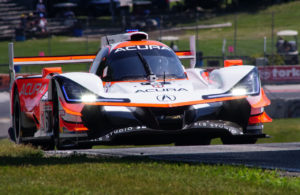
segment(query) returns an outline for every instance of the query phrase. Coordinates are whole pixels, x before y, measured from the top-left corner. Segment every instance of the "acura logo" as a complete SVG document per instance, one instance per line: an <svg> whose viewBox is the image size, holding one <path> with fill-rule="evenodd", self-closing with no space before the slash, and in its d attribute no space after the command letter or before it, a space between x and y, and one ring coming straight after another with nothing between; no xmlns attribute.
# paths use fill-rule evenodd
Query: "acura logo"
<svg viewBox="0 0 300 195"><path fill-rule="evenodd" d="M160 83L153 83L152 86L154 88L160 88L164 87L164 85Z"/></svg>
<svg viewBox="0 0 300 195"><path fill-rule="evenodd" d="M175 101L176 99L177 98L173 95L160 95L156 97L158 101L162 102L166 102Z"/></svg>

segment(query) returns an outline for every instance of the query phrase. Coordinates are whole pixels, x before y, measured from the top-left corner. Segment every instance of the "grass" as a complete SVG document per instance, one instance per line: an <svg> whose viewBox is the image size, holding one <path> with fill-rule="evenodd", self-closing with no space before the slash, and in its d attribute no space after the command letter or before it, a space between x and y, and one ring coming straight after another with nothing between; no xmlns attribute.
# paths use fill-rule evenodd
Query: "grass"
<svg viewBox="0 0 300 195"><path fill-rule="evenodd" d="M199 41L198 42L197 50L202 51L205 56L222 56L222 44L224 39L228 40L226 46L234 45L235 22L237 26L236 37L236 46L235 50L237 55L244 55L251 56L259 54L263 55L263 41L265 36L267 39L267 53L272 53L272 47L275 53L276 36L276 32L287 29L300 31L300 27L298 24L298 19L300 15L299 8L300 10L300 1L296 1L283 4L271 6L265 9L259 10L254 13L237 12L236 14L229 14L216 17L208 20L201 21L197 24L213 24L229 22L232 22L232 27L212 29L207 29L199 30L198 37ZM272 12L274 15L274 41L272 46ZM188 31L187 34L195 34L195 30L191 31ZM232 55L234 54L226 52L226 55ZM195 25L195 22L188 24L191 25Z"/></svg>
<svg viewBox="0 0 300 195"><path fill-rule="evenodd" d="M274 143L295 142L299 142L300 140L300 118L292 118L288 119L274 119L273 122L269 123L265 123L264 126L263 132L271 136L271 138L266 138L260 139L259 138L257 143ZM214 139L213 139L211 144L222 144L221 140L218 138Z"/></svg>
<svg viewBox="0 0 300 195"><path fill-rule="evenodd" d="M36 39L28 40L24 42L15 42L14 45L15 57L32 56L38 56L42 51L46 56L65 55L93 54L97 52L100 46L100 38L98 39L75 38L58 36L54 36L50 39ZM8 42L0 42L0 50L1 54L0 59L0 64L8 64ZM63 71L87 71L89 66L90 65L84 64L72 64L70 65L63 65ZM41 66L36 67L22 67L21 72L40 72ZM8 65L4 66L0 66L0 73L8 73ZM60 66L59 64L55 66Z"/></svg>
<svg viewBox="0 0 300 195"><path fill-rule="evenodd" d="M5 139L0 141L0 194L110 194L298 194L300 191L300 177L292 177L282 176L281 172L253 168L249 168L242 166L212 165L155 161L144 158L113 158L78 156L60 157L46 157L41 150L34 148L30 146L16 145ZM292 142L300 140L300 119L276 119L273 123L265 124L265 132L273 136L271 139L261 139L259 143L276 142Z"/></svg>
<svg viewBox="0 0 300 195"><path fill-rule="evenodd" d="M0 193L3 194L105 194L284 194L296 194L300 192L300 178L288 177L283 177L276 171L270 171L239 166L237 167L220 165L214 166L210 165L181 163L157 162L141 158L127 158L123 159L115 158L94 158L83 156L59 157L45 157L40 150L34 149L29 146L17 146L11 143L7 140L1 140L0 145Z"/></svg>
<svg viewBox="0 0 300 195"><path fill-rule="evenodd" d="M285 142L299 142L300 140L300 118L293 118L289 119L276 119L271 123L266 123L264 127L264 131L265 133L270 135L271 137L272 138L264 139L260 139L258 143L266 143Z"/></svg>

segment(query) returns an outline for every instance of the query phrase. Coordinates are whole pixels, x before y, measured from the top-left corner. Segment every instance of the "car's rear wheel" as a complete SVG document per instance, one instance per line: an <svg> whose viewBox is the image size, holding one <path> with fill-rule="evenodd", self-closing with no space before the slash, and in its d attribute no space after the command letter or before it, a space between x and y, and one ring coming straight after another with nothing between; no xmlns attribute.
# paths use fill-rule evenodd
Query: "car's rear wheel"
<svg viewBox="0 0 300 195"><path fill-rule="evenodd" d="M57 91L55 84L53 82L53 90L52 94L53 106L53 126L52 131L53 129L52 136L54 137L52 137L54 145L55 148L56 146L56 149L61 149L60 139L59 132L59 125L60 121L59 116L59 103Z"/></svg>
<svg viewBox="0 0 300 195"><path fill-rule="evenodd" d="M13 112L13 133L12 137L16 144L21 144L22 142L22 128L21 113L20 102L19 98L18 91L16 88L14 93Z"/></svg>
<svg viewBox="0 0 300 195"><path fill-rule="evenodd" d="M79 144L81 145L75 144L70 144L66 145L63 143L62 142L60 136L60 129L59 106L59 101L58 96L57 89L55 85L53 85L53 125L53 143L55 144L53 144L56 148L58 150L78 149L90 149L94 146L91 144Z"/></svg>
<svg viewBox="0 0 300 195"><path fill-rule="evenodd" d="M225 144L255 144L257 142L257 138L253 138L239 137L221 137L222 143Z"/></svg>

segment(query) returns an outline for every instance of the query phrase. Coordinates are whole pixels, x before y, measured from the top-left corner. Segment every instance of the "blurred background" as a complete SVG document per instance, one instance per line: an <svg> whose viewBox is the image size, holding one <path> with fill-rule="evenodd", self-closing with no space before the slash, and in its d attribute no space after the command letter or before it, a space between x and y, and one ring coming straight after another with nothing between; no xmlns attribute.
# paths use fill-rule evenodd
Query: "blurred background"
<svg viewBox="0 0 300 195"><path fill-rule="evenodd" d="M149 33L151 39L160 40L180 50L189 50L188 37L195 34L197 41L197 66L223 66L223 59L242 58L247 64L262 65L277 65L298 64L298 56L289 52L279 51L278 44L279 40L288 41L290 50L297 51L297 35L280 36L276 33L282 30L292 30L296 32L299 28L298 23L300 5L298 1L276 0L212 0L208 1L202 0L86 0L0 0L0 50L3 55L0 56L0 64L4 67L7 62L7 41L15 41L15 56L82 54L87 53L94 53L99 49L101 36L125 32L126 29L138 29ZM1 72L6 71L1 68Z"/></svg>

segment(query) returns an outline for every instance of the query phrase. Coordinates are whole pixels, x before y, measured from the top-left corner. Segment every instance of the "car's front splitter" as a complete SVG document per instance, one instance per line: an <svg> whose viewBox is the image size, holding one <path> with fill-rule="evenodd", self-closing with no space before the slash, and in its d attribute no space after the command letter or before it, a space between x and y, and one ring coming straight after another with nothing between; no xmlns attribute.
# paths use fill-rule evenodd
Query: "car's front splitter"
<svg viewBox="0 0 300 195"><path fill-rule="evenodd" d="M196 137L200 139L205 138L213 138L225 136L243 137L256 138L264 138L268 136L261 133L256 134L243 132L243 129L238 125L234 123L226 121L216 120L206 120L202 121L198 121L186 126L182 129L176 130L159 130L147 128L146 126L139 126L122 128L113 130L105 135L94 139L83 140L77 141L81 143L88 142L86 143L103 144L122 144L135 145L160 144L166 144L175 142L182 137L190 137L194 139Z"/></svg>

